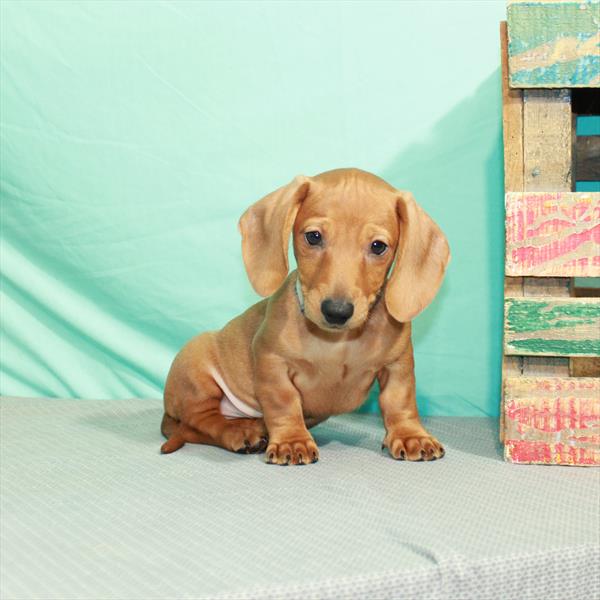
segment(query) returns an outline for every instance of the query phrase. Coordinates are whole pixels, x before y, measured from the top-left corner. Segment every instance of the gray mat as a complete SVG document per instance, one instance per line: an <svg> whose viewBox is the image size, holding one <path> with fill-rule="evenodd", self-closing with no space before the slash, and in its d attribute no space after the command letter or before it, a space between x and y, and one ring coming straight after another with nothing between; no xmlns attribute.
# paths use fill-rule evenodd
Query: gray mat
<svg viewBox="0 0 600 600"><path fill-rule="evenodd" d="M379 451L384 431L378 416L350 415L334 418L313 430L322 454L317 465L294 467L265 466L260 455L242 456L205 446L187 446L173 455L159 455L161 402L140 400L99 401L4 398L1 403L1 597L5 599L94 599L323 598L482 599L540 599L600 598L600 473L598 469L513 465L502 462L494 420L456 417L426 419L426 423L448 450L445 459L430 463L396 462Z"/></svg>

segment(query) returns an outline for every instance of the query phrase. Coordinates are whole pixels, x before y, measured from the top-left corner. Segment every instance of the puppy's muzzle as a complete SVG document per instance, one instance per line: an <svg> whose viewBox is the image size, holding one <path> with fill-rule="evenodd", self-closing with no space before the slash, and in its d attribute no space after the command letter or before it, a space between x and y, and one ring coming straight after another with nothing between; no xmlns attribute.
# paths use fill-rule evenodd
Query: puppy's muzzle
<svg viewBox="0 0 600 600"><path fill-rule="evenodd" d="M340 326L345 324L352 316L354 312L354 305L346 300L325 299L321 305L321 311L327 323L331 325Z"/></svg>

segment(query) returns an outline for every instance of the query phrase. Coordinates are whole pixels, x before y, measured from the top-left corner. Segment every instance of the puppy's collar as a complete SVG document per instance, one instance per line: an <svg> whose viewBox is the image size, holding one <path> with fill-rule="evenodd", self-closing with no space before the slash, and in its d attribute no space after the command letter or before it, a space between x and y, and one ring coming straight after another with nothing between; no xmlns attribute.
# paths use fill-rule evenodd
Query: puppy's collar
<svg viewBox="0 0 600 600"><path fill-rule="evenodd" d="M298 301L300 310L303 314L304 312L304 300L302 292L299 277L297 274L294 288L296 297Z"/></svg>
<svg viewBox="0 0 600 600"><path fill-rule="evenodd" d="M384 282L383 286L377 291L375 299L369 307L369 311L370 311L377 305L384 293L386 282Z"/></svg>

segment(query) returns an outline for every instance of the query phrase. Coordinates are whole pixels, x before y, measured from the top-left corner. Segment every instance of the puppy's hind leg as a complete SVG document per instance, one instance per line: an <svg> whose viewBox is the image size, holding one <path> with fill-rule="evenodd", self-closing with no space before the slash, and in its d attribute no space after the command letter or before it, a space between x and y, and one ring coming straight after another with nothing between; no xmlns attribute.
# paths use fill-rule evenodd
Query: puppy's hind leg
<svg viewBox="0 0 600 600"><path fill-rule="evenodd" d="M213 333L205 333L191 340L176 357L170 370L165 386L164 399L165 413L161 428L162 432L168 439L161 448L162 453L170 453L180 448L186 443L199 443L219 446L235 452L260 452L266 448L267 433L263 419L250 418L226 419L221 412L220 405L224 392L214 378L212 372L217 369L216 353Z"/></svg>
<svg viewBox="0 0 600 600"><path fill-rule="evenodd" d="M265 451L267 444L267 433L263 418L243 418L229 419L225 418L220 409L220 399L211 399L203 402L201 406L194 406L182 420L193 433L209 436L211 441L199 443L207 443L218 446L237 453L255 453Z"/></svg>
<svg viewBox="0 0 600 600"><path fill-rule="evenodd" d="M220 412L220 401L205 402L203 407L185 416L182 421L178 421L165 413L161 426L162 434L169 439L161 447L161 453L165 454L173 452L179 449L187 443L195 443L219 446L237 453L255 453L264 452L268 441L266 428L263 419L252 418L226 419Z"/></svg>
<svg viewBox="0 0 600 600"><path fill-rule="evenodd" d="M197 443L212 444L212 438L186 426L166 413L164 413L161 425L161 432L167 440L161 447L160 451L164 454L172 453L184 446L186 442L193 443Z"/></svg>

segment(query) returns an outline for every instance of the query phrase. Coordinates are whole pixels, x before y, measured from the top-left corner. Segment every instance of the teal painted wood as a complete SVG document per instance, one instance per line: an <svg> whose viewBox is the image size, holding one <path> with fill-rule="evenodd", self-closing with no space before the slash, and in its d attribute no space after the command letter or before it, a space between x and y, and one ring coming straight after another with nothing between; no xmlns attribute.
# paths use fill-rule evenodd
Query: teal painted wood
<svg viewBox="0 0 600 600"><path fill-rule="evenodd" d="M600 0L561 1L557 0L508 0L509 77L511 87L527 88L600 87Z"/></svg>
<svg viewBox="0 0 600 600"><path fill-rule="evenodd" d="M583 356L600 356L600 298L543 298L507 298L505 302L505 353L511 355Z"/></svg>

